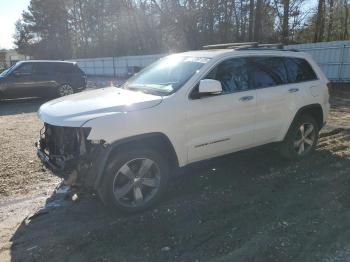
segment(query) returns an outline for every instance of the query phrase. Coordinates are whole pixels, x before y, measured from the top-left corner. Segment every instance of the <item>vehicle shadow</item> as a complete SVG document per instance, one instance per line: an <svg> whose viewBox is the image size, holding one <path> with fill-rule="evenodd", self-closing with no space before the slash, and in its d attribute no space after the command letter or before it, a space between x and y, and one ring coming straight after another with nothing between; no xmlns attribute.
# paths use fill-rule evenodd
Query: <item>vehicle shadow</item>
<svg viewBox="0 0 350 262"><path fill-rule="evenodd" d="M18 99L5 99L0 101L0 116L13 115L24 113L29 113L36 112L42 104L50 100L51 99L45 98L22 98Z"/></svg>
<svg viewBox="0 0 350 262"><path fill-rule="evenodd" d="M330 98L330 102L332 107L349 108L350 92L348 84L347 86L339 86L329 89Z"/></svg>
<svg viewBox="0 0 350 262"><path fill-rule="evenodd" d="M23 222L12 236L11 257L12 261L193 261L197 260L234 261L319 261L348 246L350 235L350 189L350 155L345 147L349 145L349 130L337 130L320 138L320 146L313 156L298 162L291 162L284 160L274 151L264 148L246 151L212 160L192 166L173 179L167 196L156 209L131 216L112 213L104 207L95 195L85 195L78 202L62 201L60 205L53 208L57 200L47 199L48 212L41 211L27 223ZM342 147L334 148L334 138L346 140Z"/></svg>

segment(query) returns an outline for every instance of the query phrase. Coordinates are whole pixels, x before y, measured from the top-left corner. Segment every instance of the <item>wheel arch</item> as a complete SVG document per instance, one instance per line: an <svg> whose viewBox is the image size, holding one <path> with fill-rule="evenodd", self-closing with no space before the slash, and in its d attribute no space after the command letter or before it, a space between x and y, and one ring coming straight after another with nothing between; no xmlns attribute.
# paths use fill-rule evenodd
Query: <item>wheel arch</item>
<svg viewBox="0 0 350 262"><path fill-rule="evenodd" d="M75 85L74 80L66 77L63 77L59 80L55 82L59 83L57 85L57 87L59 87L66 84L73 88L74 92L75 91L77 90L77 86Z"/></svg>
<svg viewBox="0 0 350 262"><path fill-rule="evenodd" d="M129 137L116 141L108 145L102 156L100 156L98 162L99 168L95 169L95 175L94 188L98 190L102 180L103 175L109 162L115 155L124 150L127 150L133 147L142 147L151 148L160 152L165 155L171 166L175 168L179 167L179 161L175 149L170 140L164 133L158 132L151 133L143 134Z"/></svg>
<svg viewBox="0 0 350 262"><path fill-rule="evenodd" d="M66 81L62 82L57 82L56 80L56 85L54 89L56 93L56 95L58 94L59 90L63 85L67 85L71 87L73 91L73 93L76 93L76 88L74 88L74 87L70 82Z"/></svg>
<svg viewBox="0 0 350 262"><path fill-rule="evenodd" d="M306 114L310 115L315 118L319 128L320 129L323 127L324 123L324 119L322 107L320 104L316 103L317 104L311 104L300 108L296 113L289 127L287 132L284 137L285 140L285 138L289 132L292 126L301 115Z"/></svg>
<svg viewBox="0 0 350 262"><path fill-rule="evenodd" d="M73 88L72 84L71 83L67 81L62 81L64 82L57 82L57 86L58 88L64 85L68 85L72 87Z"/></svg>

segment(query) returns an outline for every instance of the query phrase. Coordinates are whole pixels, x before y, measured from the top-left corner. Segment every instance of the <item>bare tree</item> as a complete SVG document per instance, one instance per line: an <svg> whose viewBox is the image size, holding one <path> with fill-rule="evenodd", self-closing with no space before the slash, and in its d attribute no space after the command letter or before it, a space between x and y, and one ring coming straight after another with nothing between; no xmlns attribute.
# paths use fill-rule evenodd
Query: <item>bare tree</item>
<svg viewBox="0 0 350 262"><path fill-rule="evenodd" d="M257 0L256 3L255 15L254 26L254 41L260 41L261 26L262 16L262 0Z"/></svg>
<svg viewBox="0 0 350 262"><path fill-rule="evenodd" d="M344 20L344 29L343 38L344 40L348 38L348 23L349 11L348 0L344 0L345 17Z"/></svg>
<svg viewBox="0 0 350 262"><path fill-rule="evenodd" d="M309 41L323 39L325 18L327 16L327 37L333 34L343 38L347 38L348 11L344 6L348 7L347 0L326 0L334 2L334 10L330 12L325 7L325 0L319 0L317 18L303 8L303 3L309 0L155 0L36 0L31 2L29 12L25 13L20 23L17 27L17 44L19 51L37 57L45 53L45 57L69 58L70 56L79 57L94 57L139 54L145 54L193 49L197 49L206 44L236 41L282 42L287 43L297 41ZM307 17L312 17L309 24L303 24ZM35 52L39 47L42 52Z"/></svg>
<svg viewBox="0 0 350 262"><path fill-rule="evenodd" d="M330 41L331 40L333 25L333 20L334 4L334 0L329 0L329 18L327 32L327 41Z"/></svg>
<svg viewBox="0 0 350 262"><path fill-rule="evenodd" d="M314 37L314 42L322 41L323 39L324 34L325 18L325 0L319 0L318 3L317 13L315 30Z"/></svg>
<svg viewBox="0 0 350 262"><path fill-rule="evenodd" d="M252 41L253 39L253 31L254 23L253 25L254 21L254 0L250 0L249 9L249 37L249 41Z"/></svg>
<svg viewBox="0 0 350 262"><path fill-rule="evenodd" d="M282 41L285 45L286 44L288 43L289 31L289 4L290 4L289 0L284 0L283 3L284 10L283 13L282 31Z"/></svg>

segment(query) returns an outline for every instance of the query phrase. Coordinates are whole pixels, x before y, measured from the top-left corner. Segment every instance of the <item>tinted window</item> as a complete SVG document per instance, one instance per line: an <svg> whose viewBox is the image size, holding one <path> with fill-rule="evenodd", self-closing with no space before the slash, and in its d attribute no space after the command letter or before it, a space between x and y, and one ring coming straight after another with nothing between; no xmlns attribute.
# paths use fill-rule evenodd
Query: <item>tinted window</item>
<svg viewBox="0 0 350 262"><path fill-rule="evenodd" d="M84 72L77 66L79 65L74 64L76 65L72 66L72 69L74 73L80 74L84 74Z"/></svg>
<svg viewBox="0 0 350 262"><path fill-rule="evenodd" d="M306 60L299 58L284 58L286 66L287 66L288 70L288 82L290 83L294 83L306 81L314 80L318 79L314 71L310 65Z"/></svg>
<svg viewBox="0 0 350 262"><path fill-rule="evenodd" d="M19 67L15 69L15 71L21 74L32 74L33 72L33 64L31 63L25 63L19 66Z"/></svg>
<svg viewBox="0 0 350 262"><path fill-rule="evenodd" d="M11 70L17 65L15 64L11 66L2 72L0 74L1 78L2 77L6 76L10 71L11 73Z"/></svg>
<svg viewBox="0 0 350 262"><path fill-rule="evenodd" d="M55 69L52 63L39 62L34 64L34 70L36 74L51 74L55 72Z"/></svg>
<svg viewBox="0 0 350 262"><path fill-rule="evenodd" d="M249 59L250 63L250 67L253 75L254 83L255 88L261 88L274 86L284 84L288 82L288 76L286 67L282 58L280 57L254 57Z"/></svg>
<svg viewBox="0 0 350 262"><path fill-rule="evenodd" d="M69 73L73 73L73 65L68 63L59 63L55 64L55 66L56 70L60 73L66 74Z"/></svg>
<svg viewBox="0 0 350 262"><path fill-rule="evenodd" d="M243 58L235 58L228 60L224 61L215 68L207 75L206 79L214 79L220 81L222 85L223 93L230 93L240 91L244 91L249 89L249 76L248 71L247 60Z"/></svg>

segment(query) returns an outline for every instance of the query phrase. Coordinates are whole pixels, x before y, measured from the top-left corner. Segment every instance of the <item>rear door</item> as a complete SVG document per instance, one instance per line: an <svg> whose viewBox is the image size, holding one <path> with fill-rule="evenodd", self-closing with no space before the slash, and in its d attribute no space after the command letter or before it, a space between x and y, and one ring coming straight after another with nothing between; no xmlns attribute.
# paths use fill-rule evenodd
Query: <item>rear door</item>
<svg viewBox="0 0 350 262"><path fill-rule="evenodd" d="M296 112L303 104L304 99L308 96L309 89L305 87L305 79L312 79L312 76L305 76L308 74L302 66L304 59L273 56L258 56L250 59L255 88L257 88L257 114L256 123L255 142L259 145L282 140L290 125L294 117Z"/></svg>
<svg viewBox="0 0 350 262"><path fill-rule="evenodd" d="M54 89L57 85L56 78L57 72L56 67L56 63L52 62L39 62L34 65L34 72L36 79L37 83L33 91L38 96L44 96L51 93L49 92Z"/></svg>
<svg viewBox="0 0 350 262"><path fill-rule="evenodd" d="M214 79L221 82L223 90L223 94L198 97L195 92L198 92L198 85L192 92L188 107L187 144L189 162L197 161L240 150L249 147L253 144L256 109L256 91L251 89L248 65L246 58L231 58L221 63L212 70L205 78Z"/></svg>

